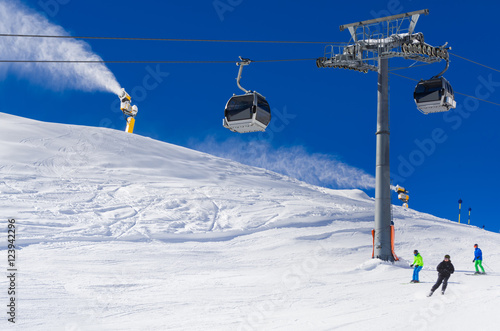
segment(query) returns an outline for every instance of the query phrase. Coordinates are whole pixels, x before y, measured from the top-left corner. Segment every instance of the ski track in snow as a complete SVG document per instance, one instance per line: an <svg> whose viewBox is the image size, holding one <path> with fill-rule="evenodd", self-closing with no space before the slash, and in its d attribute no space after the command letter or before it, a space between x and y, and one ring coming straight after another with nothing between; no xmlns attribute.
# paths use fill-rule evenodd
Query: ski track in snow
<svg viewBox="0 0 500 331"><path fill-rule="evenodd" d="M400 330L466 330L470 329L493 330L497 328L497 308L500 303L500 235L396 206L393 211L396 230L396 251L401 261L392 264L371 259L374 200L358 190L333 190L312 186L277 174L146 138L106 129L42 123L0 113L0 210L5 220L9 217L17 219L18 310L16 327L25 330ZM435 268L445 254L450 254L457 270L450 280L446 295L425 296L437 277ZM488 275L472 277L465 274L473 271L472 246L477 241L483 250ZM424 256L424 267L420 274L421 284L410 284L414 248ZM3 316L0 329L15 329ZM7 240L2 240L0 247L6 256ZM5 277L0 280L0 288L8 289Z"/></svg>

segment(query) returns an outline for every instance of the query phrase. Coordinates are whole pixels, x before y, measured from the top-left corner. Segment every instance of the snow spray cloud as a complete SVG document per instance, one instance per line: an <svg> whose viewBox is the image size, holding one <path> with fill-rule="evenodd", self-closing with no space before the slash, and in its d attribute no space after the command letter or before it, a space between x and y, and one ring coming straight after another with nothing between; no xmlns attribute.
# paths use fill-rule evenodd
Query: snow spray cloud
<svg viewBox="0 0 500 331"><path fill-rule="evenodd" d="M111 71L103 63L0 63L0 76L13 72L36 83L47 84L55 90L73 89L87 91L107 91L112 93L119 94L120 86ZM92 52L89 45L82 41L74 39L23 37L14 37L2 36L0 40L0 58L7 60L68 60L103 61L100 57ZM7 0L0 0L0 32L4 34L47 35L69 36L68 32L61 27L51 23L43 16L25 7L17 1Z"/></svg>
<svg viewBox="0 0 500 331"><path fill-rule="evenodd" d="M204 142L192 144L194 148L200 151L239 162L248 165L262 168L282 174L314 185L332 188L360 188L367 189L374 188L375 184L374 177L360 170L343 163L328 155L317 153L312 154L307 152L304 147L299 146L291 147L282 147L276 150L267 142L260 140L246 142L236 138L229 139L224 142L217 142L212 138L207 138Z"/></svg>

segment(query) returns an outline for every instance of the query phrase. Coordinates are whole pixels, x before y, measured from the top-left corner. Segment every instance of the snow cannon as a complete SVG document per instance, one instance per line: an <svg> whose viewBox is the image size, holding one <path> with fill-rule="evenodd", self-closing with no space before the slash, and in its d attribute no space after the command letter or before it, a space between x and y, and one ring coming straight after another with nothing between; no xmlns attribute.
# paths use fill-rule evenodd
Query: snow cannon
<svg viewBox="0 0 500 331"><path fill-rule="evenodd" d="M403 207L408 208L409 195L407 194L409 193L405 188L398 185L393 189L397 192L398 196L398 199L402 201L403 203Z"/></svg>
<svg viewBox="0 0 500 331"><path fill-rule="evenodd" d="M403 207L408 208L409 195L404 193L399 193L398 195L398 199L402 201L403 203Z"/></svg>
<svg viewBox="0 0 500 331"><path fill-rule="evenodd" d="M135 115L136 117L138 111L138 107L135 105L131 106L131 99L130 95L126 92L124 88L122 88L119 95L118 96L121 102L120 107L126 119L127 123L127 125L125 131L129 133L133 133L133 131L135 123Z"/></svg>
<svg viewBox="0 0 500 331"><path fill-rule="evenodd" d="M118 96L122 103L129 102L131 101L131 99L130 95L126 92L124 88L122 88Z"/></svg>
<svg viewBox="0 0 500 331"><path fill-rule="evenodd" d="M393 189L398 193L403 193L407 192L405 188L398 185L395 185L397 186Z"/></svg>

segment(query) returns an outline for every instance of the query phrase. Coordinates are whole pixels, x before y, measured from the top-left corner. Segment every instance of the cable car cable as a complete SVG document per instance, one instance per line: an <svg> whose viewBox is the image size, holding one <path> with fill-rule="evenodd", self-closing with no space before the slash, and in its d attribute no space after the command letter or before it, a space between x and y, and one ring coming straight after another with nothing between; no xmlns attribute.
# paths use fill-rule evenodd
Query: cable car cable
<svg viewBox="0 0 500 331"><path fill-rule="evenodd" d="M468 97L479 100L479 101L483 101L497 106L500 106L500 104L498 103L497 103L483 99L469 95L463 93L457 92L456 91L453 93L457 94L467 97Z"/></svg>
<svg viewBox="0 0 500 331"><path fill-rule="evenodd" d="M71 39L83 39L106 40L153 41L166 41L189 42L210 42L233 43L256 43L297 44L345 44L345 42L331 42L309 41L277 41L255 40L236 40L214 39L192 39L170 38L159 38L137 37L106 37L84 36L73 36L51 35L19 34L9 34L1 33L0 37L14 37L37 38L48 38ZM205 63L205 61L161 61L163 62L155 61L105 61L108 63ZM484 67L497 72L500 72L500 70L491 67L450 52L448 53L459 58ZM206 63L225 63L225 61L206 61ZM3 62L36 62L34 61L7 61L0 61ZM411 67L402 67L397 69L391 69L394 70L398 70ZM274 62L272 61L253 61L256 62Z"/></svg>
<svg viewBox="0 0 500 331"><path fill-rule="evenodd" d="M228 61L195 60L190 61L168 60L149 61L131 60L118 61L112 60L0 60L0 63L85 63L89 64L96 63L107 63L130 64L196 64L221 64L230 63L234 64L234 60ZM282 62L305 61L315 61L317 58L307 58L303 59L287 59L265 60L254 60L251 62L262 63Z"/></svg>
<svg viewBox="0 0 500 331"><path fill-rule="evenodd" d="M466 58L453 53L448 53L455 56L459 58L470 62L489 69L498 72L500 72L500 70L487 66L472 60Z"/></svg>
<svg viewBox="0 0 500 331"><path fill-rule="evenodd" d="M331 42L309 41L276 41L254 40L235 40L213 39L192 39L170 38L125 37L106 37L84 36L73 36L51 35L20 34L8 34L2 33L0 37L15 37L38 38L49 38L72 39L83 39L106 40L124 40L147 41L166 41L189 42L210 42L233 43L272 43L283 44L287 43L292 44L347 44L344 42ZM466 58L450 52L448 53L459 58L495 71L500 72L500 70L487 66L475 61ZM134 62L114 61L114 63L136 63ZM182 61L183 62L164 62L167 63L191 63ZM140 63L160 63L155 61L150 62L137 62ZM4 62L16 62L14 61L1 61ZM254 61L258 63L262 61ZM396 71L400 69L392 69Z"/></svg>
<svg viewBox="0 0 500 331"><path fill-rule="evenodd" d="M72 39L116 40L121 40L148 41L165 41L188 42L209 42L232 43L257 43L296 44L345 44L345 42L331 42L309 41L276 41L254 40L241 40L197 39L164 38L152 38L130 37L104 37L82 36L73 36L51 35L15 34L0 34L0 37L15 37L38 38L49 38Z"/></svg>
<svg viewBox="0 0 500 331"><path fill-rule="evenodd" d="M295 44L346 44L343 42L330 42L308 41L273 41L251 40L229 40L207 39L190 39L168 38L152 38L130 37L103 37L81 36L42 35L24 34L0 34L0 37L15 37L38 38L82 39L119 40L152 41L167 41L190 42L211 42L234 43L275 43L282 44L286 43ZM201 64L234 63L234 61L180 61L132 61L88 60L0 60L0 63L90 63L107 63L130 64L134 63L139 64ZM310 59L292 59L270 60L256 60L251 62L279 62L302 61L312 61L317 59L308 58ZM450 52L450 54L459 58L484 67L500 73L500 70L490 67ZM391 70L391 74L415 81L419 80L394 73L392 71L410 68L415 66L395 68ZM500 104L462 93L456 92L455 93L499 106Z"/></svg>
<svg viewBox="0 0 500 331"><path fill-rule="evenodd" d="M422 64L414 65L403 67L399 67L393 68L389 70L390 72L393 71L401 70L406 69L419 67L424 66L431 65L431 63L424 63Z"/></svg>
<svg viewBox="0 0 500 331"><path fill-rule="evenodd" d="M84 64L101 63L130 64L219 64L234 63L234 61L174 61L127 61L120 61L98 60L0 60L0 63L80 63ZM317 60L312 58L310 59L291 59L269 60L253 60L252 62L268 63L273 62L280 62L303 61L313 61ZM479 98L469 95L461 93L455 91L456 94L462 95L466 97L469 97L495 105L500 107L500 104L494 102ZM405 68L396 68L391 70L390 74L418 82L419 80L402 75L394 73L391 71L404 69ZM496 69L490 68L494 70Z"/></svg>
<svg viewBox="0 0 500 331"><path fill-rule="evenodd" d="M84 64L107 63L132 64L130 63L143 64L164 64L169 63L178 64L187 63L191 64L200 63L204 64L213 63L234 63L234 61L195 61L197 60L189 61L151 61L129 60L120 61L110 60L0 60L0 63L80 63Z"/></svg>

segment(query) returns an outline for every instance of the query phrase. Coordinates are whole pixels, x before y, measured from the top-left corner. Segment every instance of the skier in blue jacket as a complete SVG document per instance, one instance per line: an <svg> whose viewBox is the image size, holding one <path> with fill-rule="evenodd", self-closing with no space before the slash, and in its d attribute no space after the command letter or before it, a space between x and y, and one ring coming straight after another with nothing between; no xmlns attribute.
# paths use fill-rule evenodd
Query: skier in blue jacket
<svg viewBox="0 0 500 331"><path fill-rule="evenodd" d="M480 248L479 249L478 244L476 244L474 245L475 249L474 256L475 256L473 262L475 262L475 267L476 271L475 274L485 274L484 268L482 266L482 252ZM479 267L482 271L482 272L479 271Z"/></svg>

